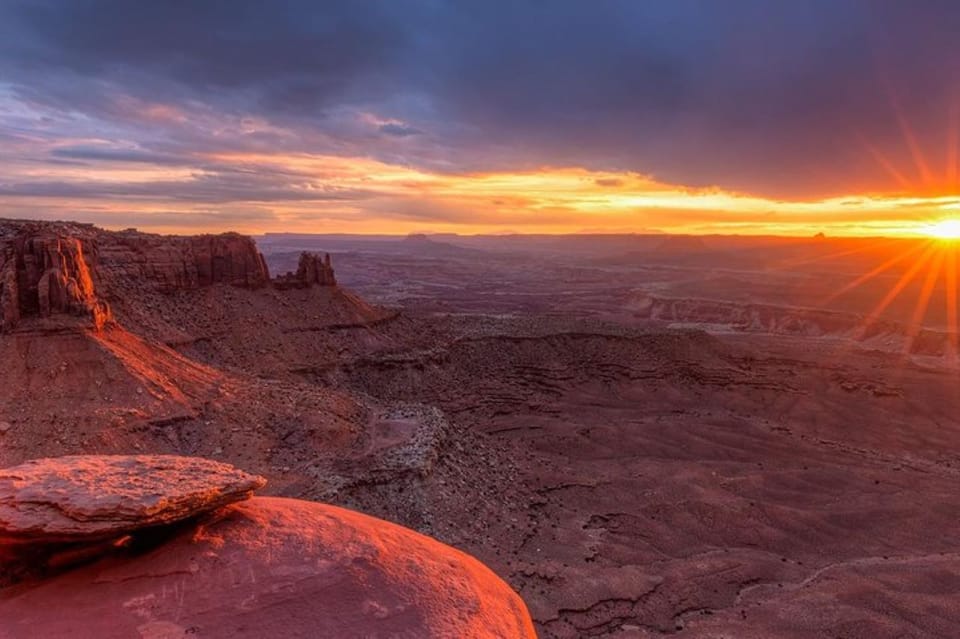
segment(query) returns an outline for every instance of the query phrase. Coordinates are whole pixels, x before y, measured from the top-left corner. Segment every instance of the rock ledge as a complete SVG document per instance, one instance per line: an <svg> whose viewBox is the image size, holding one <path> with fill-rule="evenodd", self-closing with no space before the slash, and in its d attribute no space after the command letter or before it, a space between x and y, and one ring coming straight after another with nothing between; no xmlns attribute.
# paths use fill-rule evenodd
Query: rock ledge
<svg viewBox="0 0 960 639"><path fill-rule="evenodd" d="M113 538L139 529L174 523L249 497L267 482L261 477L248 474L228 465L204 459L162 455L112 456L75 456L34 460L15 467L0 470L0 544L46 544L87 542Z"/></svg>

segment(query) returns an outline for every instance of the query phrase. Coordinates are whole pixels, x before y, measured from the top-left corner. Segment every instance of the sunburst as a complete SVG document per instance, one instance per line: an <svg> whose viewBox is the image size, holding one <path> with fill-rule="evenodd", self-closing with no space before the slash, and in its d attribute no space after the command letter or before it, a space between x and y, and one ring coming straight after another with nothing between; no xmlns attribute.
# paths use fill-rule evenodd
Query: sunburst
<svg viewBox="0 0 960 639"><path fill-rule="evenodd" d="M947 217L935 217L916 224L914 234L928 239L905 245L903 250L840 288L828 298L828 302L873 280L899 264L908 265L871 311L865 315L856 332L858 338L863 339L898 297L908 290L914 281L919 283L917 298L906 328L903 355L913 354L917 338L927 328L925 320L939 288L943 289L946 325L942 327L946 335L944 355L955 365L958 361L958 335L960 331L958 301L958 254L960 250L960 215L950 216L944 209L960 209L960 197L956 202L940 206ZM906 155L912 162L912 171L906 171L872 145L861 139L867 151L900 188L915 192L937 192L941 194L960 195L958 176L958 147L960 143L960 102L955 100L949 111L947 133L945 137L945 168L940 177L931 169L931 163L922 150L917 138L892 94L891 102L904 143Z"/></svg>
<svg viewBox="0 0 960 639"><path fill-rule="evenodd" d="M922 226L920 230L924 234L942 240L956 240L960 239L960 218L948 218Z"/></svg>

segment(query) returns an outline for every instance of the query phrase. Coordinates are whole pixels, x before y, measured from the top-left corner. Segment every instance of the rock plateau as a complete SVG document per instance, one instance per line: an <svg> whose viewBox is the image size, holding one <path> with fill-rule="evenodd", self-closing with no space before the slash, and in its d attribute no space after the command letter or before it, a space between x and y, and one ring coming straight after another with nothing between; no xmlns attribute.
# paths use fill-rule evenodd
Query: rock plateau
<svg viewBox="0 0 960 639"><path fill-rule="evenodd" d="M281 288L337 285L330 258L303 252L296 272L272 280L264 259L251 238L234 233L192 236L161 236L134 231L108 232L88 225L65 222L29 222L0 219L0 331L10 332L26 319L72 316L86 319L92 327L99 328L112 318L108 300L128 296L131 290L170 293L190 291L222 283L250 290L274 285Z"/></svg>

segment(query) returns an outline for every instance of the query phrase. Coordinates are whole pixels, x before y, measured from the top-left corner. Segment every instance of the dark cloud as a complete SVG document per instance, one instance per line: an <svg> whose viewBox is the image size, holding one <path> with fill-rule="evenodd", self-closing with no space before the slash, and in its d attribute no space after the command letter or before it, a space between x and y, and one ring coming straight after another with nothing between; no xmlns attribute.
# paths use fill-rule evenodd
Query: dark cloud
<svg viewBox="0 0 960 639"><path fill-rule="evenodd" d="M896 187L864 142L874 147L913 181L921 181L896 112L910 125L938 180L944 175L950 103L960 95L960 4L931 0L809 0L801 2L682 0L639 2L632 0L517 0L513 2L410 0L236 2L232 1L6 0L0 7L0 86L26 106L83 116L73 124L97 138L125 136L138 145L136 152L77 146L52 151L60 159L176 164L196 150L254 147L368 156L450 172L565 165L649 173L664 181L693 185L713 184L760 194L797 197ZM252 116L292 132L211 133L214 120ZM349 115L372 112L381 123L371 135ZM185 118L149 110L150 103L182 108ZM198 111L213 119L191 120Z"/></svg>
<svg viewBox="0 0 960 639"><path fill-rule="evenodd" d="M55 148L51 152L52 157L73 160L83 160L128 163L139 163L157 165L181 165L185 163L184 158L170 154L157 153L136 149L123 149L94 146L67 146Z"/></svg>
<svg viewBox="0 0 960 639"><path fill-rule="evenodd" d="M42 208L32 204L5 207L4 212L16 218L25 218L43 220L71 220L118 228L134 227L144 229L160 228L167 229L198 229L203 230L241 227L246 224L261 225L275 222L279 219L276 213L268 208L252 206L232 206L212 208L193 207L181 211L151 210L148 214L121 208L112 209L79 206L75 203L46 202Z"/></svg>
<svg viewBox="0 0 960 639"><path fill-rule="evenodd" d="M215 173L198 173L187 179L160 179L138 182L66 181L35 180L7 183L0 182L0 198L46 198L84 200L103 200L122 199L212 204L355 201L375 197L376 193L350 188L343 188L308 179L291 181L274 174L229 170Z"/></svg>
<svg viewBox="0 0 960 639"><path fill-rule="evenodd" d="M423 131L414 127L396 123L387 123L379 126L378 129L381 133L397 137L405 137L422 134Z"/></svg>

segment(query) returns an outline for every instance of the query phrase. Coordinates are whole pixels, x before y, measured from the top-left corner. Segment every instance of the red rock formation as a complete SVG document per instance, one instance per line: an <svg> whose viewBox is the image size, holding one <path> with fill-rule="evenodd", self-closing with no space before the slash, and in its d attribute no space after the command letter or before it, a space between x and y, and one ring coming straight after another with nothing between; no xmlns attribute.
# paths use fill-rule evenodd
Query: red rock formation
<svg viewBox="0 0 960 639"><path fill-rule="evenodd" d="M274 279L274 286L281 289L298 288L307 288L314 285L323 286L336 286L335 274L332 265L330 255L326 253L322 259L317 253L302 252L300 256L296 273L287 273Z"/></svg>
<svg viewBox="0 0 960 639"><path fill-rule="evenodd" d="M15 326L19 321L20 315L16 265L15 260L9 255L1 255L0 260L0 331Z"/></svg>
<svg viewBox="0 0 960 639"><path fill-rule="evenodd" d="M334 272L332 268L331 259L329 254L325 254L322 263L318 254L302 253L298 267L297 277L311 285L315 284L323 286L332 286L336 284Z"/></svg>
<svg viewBox="0 0 960 639"><path fill-rule="evenodd" d="M270 278L265 261L251 238L234 233L193 236L160 236L133 231L111 232L76 223L0 220L0 331L10 331L27 318L61 316L86 318L98 329L113 317L105 301L133 290L151 290L166 292L195 289L221 283L247 288L256 288L269 284ZM332 270L327 262L326 270L316 265L311 273L318 281L325 277L332 281Z"/></svg>
<svg viewBox="0 0 960 639"><path fill-rule="evenodd" d="M96 249L83 238L64 235L56 229L35 225L28 225L18 234L0 233L0 330L11 330L25 317L48 317L65 314L89 319L95 328L99 328L111 318L109 308L96 294L92 270L96 263Z"/></svg>
<svg viewBox="0 0 960 639"><path fill-rule="evenodd" d="M172 523L247 498L267 482L261 477L250 475L225 464L203 459L165 455L83 455L35 460L0 471L0 544L40 544L85 542L113 538L141 528Z"/></svg>
<svg viewBox="0 0 960 639"><path fill-rule="evenodd" d="M148 285L165 292L198 288L221 283L248 288L256 288L266 285L270 278L265 261L251 238L234 233L193 236L161 236L128 231L114 234L102 232L98 238L104 277L109 280L135 281L142 285Z"/></svg>
<svg viewBox="0 0 960 639"><path fill-rule="evenodd" d="M198 527L191 527L146 553L127 557L122 554L45 580L0 590L0 615L3 639L58 637L109 639L195 635L208 638L259 637L434 637L531 639L536 636L525 606L517 594L480 562L461 552L400 526L333 506L280 498L258 498L229 506Z"/></svg>

